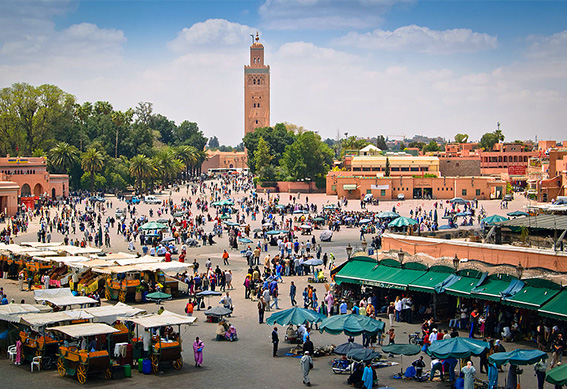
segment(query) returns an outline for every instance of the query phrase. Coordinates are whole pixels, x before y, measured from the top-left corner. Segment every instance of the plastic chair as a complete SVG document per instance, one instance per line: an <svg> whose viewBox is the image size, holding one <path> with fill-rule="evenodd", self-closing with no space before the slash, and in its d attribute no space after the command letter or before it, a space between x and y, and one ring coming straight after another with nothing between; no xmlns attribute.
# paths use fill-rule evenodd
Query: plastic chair
<svg viewBox="0 0 567 389"><path fill-rule="evenodd" d="M34 356L30 365L31 372L35 371L34 370L34 365L37 366L37 370L40 371L41 367L41 364L42 356Z"/></svg>
<svg viewBox="0 0 567 389"><path fill-rule="evenodd" d="M9 359L13 362L14 362L16 357L17 351L16 347L15 345L11 345L10 347L9 345L7 352Z"/></svg>

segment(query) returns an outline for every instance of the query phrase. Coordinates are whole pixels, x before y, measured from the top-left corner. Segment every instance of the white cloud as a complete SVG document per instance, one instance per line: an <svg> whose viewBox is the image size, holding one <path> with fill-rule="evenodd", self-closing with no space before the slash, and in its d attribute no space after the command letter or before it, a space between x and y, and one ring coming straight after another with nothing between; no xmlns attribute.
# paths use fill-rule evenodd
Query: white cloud
<svg viewBox="0 0 567 389"><path fill-rule="evenodd" d="M168 44L169 48L177 52L185 52L191 49L197 48L202 51L207 48L216 49L220 46L238 46L243 47L251 42L250 35L258 31L252 27L227 21L223 19L210 19L204 22L196 23L189 28L185 28L179 32L176 38Z"/></svg>
<svg viewBox="0 0 567 389"><path fill-rule="evenodd" d="M351 32L334 42L339 45L350 45L361 49L399 51L406 51L431 54L447 54L459 52L476 52L481 50L494 49L497 47L497 38L488 34L474 32L469 29L432 30L428 28L414 25L409 25L397 29L393 31L387 31L379 29L366 33Z"/></svg>
<svg viewBox="0 0 567 389"><path fill-rule="evenodd" d="M259 13L266 27L273 30L297 30L301 29L324 30L356 29L373 27L382 22L384 14L397 4L413 3L413 0L266 0L259 9Z"/></svg>
<svg viewBox="0 0 567 389"><path fill-rule="evenodd" d="M567 59L567 30L548 36L541 36L533 35L528 37L527 41L530 45L527 52L528 57L538 59L544 59L547 61L555 59Z"/></svg>

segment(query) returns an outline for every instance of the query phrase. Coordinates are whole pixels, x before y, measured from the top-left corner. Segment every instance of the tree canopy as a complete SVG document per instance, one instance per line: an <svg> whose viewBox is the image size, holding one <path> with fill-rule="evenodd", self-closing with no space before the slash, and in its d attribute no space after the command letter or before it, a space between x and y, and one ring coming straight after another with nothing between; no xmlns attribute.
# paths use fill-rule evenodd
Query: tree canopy
<svg viewBox="0 0 567 389"><path fill-rule="evenodd" d="M493 148L494 144L504 141L504 136L501 130L499 129L498 129L493 132L485 133L481 138L479 145L481 147L486 151L491 151Z"/></svg>
<svg viewBox="0 0 567 389"><path fill-rule="evenodd" d="M243 142L248 154L248 164L252 173L256 173L256 165L255 154L260 138L263 138L272 152L273 158L274 160L279 161L282 157L285 150L286 146L291 145L296 139L295 135L287 130L284 124L279 123L272 127L257 128L254 132L249 133L243 138Z"/></svg>

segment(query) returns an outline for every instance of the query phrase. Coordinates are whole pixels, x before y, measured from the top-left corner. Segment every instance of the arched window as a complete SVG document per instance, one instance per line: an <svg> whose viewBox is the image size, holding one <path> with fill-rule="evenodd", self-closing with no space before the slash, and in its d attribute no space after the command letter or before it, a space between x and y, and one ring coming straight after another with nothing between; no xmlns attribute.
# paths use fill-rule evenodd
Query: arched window
<svg viewBox="0 0 567 389"><path fill-rule="evenodd" d="M28 184L24 184L21 189L21 196L23 197L27 197L31 196L31 189L29 185Z"/></svg>

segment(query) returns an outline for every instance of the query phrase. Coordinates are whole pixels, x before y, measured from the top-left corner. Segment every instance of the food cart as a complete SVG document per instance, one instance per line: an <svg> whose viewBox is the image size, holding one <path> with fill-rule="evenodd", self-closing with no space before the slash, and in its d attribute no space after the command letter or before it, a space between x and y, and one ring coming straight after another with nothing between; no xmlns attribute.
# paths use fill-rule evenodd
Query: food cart
<svg viewBox="0 0 567 389"><path fill-rule="evenodd" d="M63 311L74 306L78 306L81 308L88 306L98 305L100 303L96 300L85 296L74 296L69 288L58 288L54 289L43 289L34 291L34 299L39 303L44 303L54 308L54 311Z"/></svg>
<svg viewBox="0 0 567 389"><path fill-rule="evenodd" d="M104 323L85 323L81 324L54 327L49 329L50 332L56 333L63 339L63 343L59 346L57 365L58 372L61 377L68 375L73 376L77 376L79 383L84 384L87 380L88 374L100 373L104 373L105 378L110 379L112 376L112 366L109 351L110 347L108 344L106 350L99 344L99 350L91 351L88 350L89 338L95 337L102 338L104 335L110 342L110 335L120 331Z"/></svg>
<svg viewBox="0 0 567 389"><path fill-rule="evenodd" d="M105 296L107 300L116 299L121 302L135 299L136 292L143 290L147 292L152 285L162 285L161 289L166 293L177 296L179 289L179 280L167 275L166 272L174 272L185 271L190 268L193 264L176 262L158 262L158 258L152 257L153 262L139 263L121 266L111 266L96 268L92 270L107 275L106 284Z"/></svg>
<svg viewBox="0 0 567 389"><path fill-rule="evenodd" d="M141 331L148 331L151 337L150 358L152 366L152 372L158 373L160 364L165 363L171 363L176 370L180 370L183 366L182 349L182 342L180 333L181 325L191 325L198 319L195 317L188 317L179 315L165 310L161 315L155 314L127 319L126 321L136 325L136 337L131 340L134 352L134 359L136 360L142 356L143 346L143 335ZM172 331L173 326L177 326L177 334Z"/></svg>

